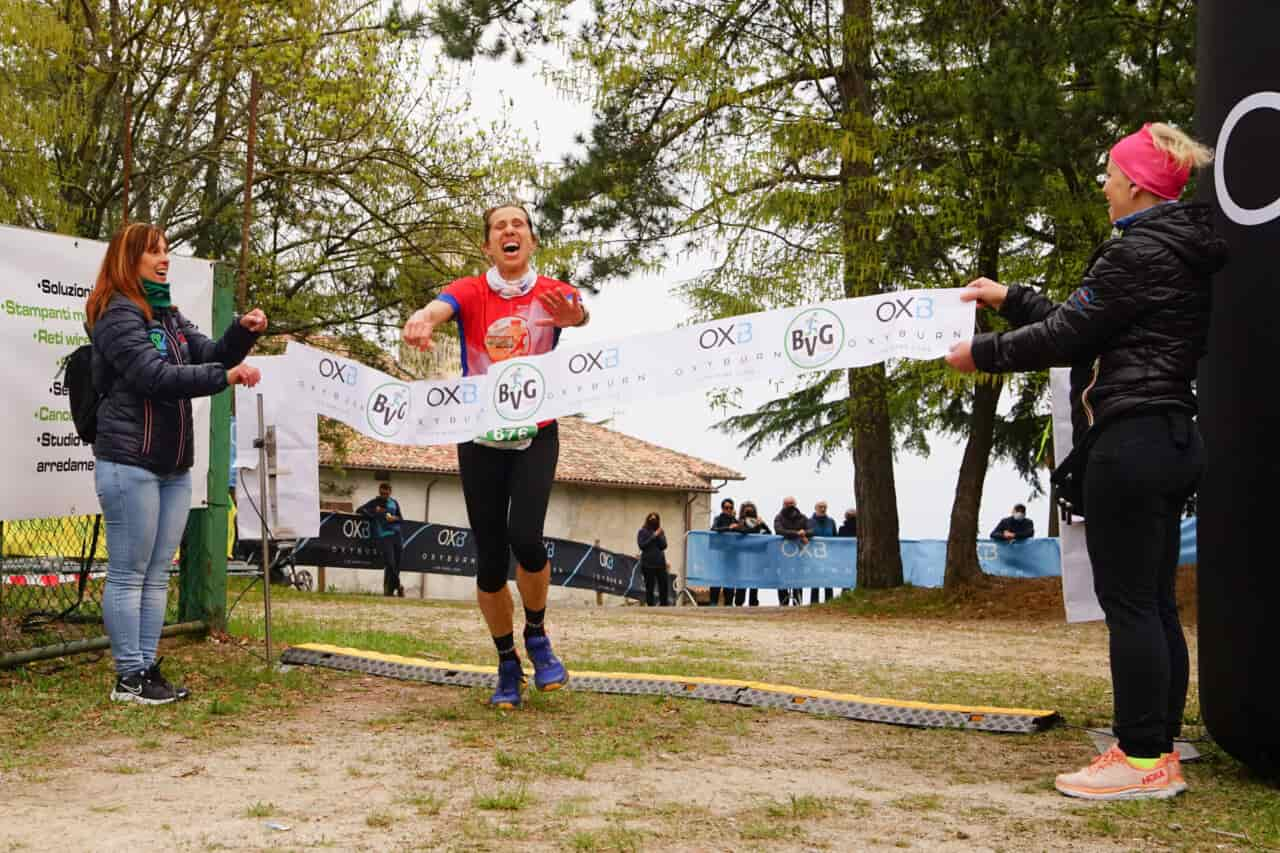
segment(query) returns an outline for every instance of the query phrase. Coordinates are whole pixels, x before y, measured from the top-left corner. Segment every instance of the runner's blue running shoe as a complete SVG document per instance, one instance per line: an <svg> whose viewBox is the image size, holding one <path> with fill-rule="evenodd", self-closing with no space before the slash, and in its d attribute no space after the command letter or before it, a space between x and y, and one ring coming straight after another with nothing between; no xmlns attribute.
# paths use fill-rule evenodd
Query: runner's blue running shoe
<svg viewBox="0 0 1280 853"><path fill-rule="evenodd" d="M563 687L569 680L568 674L562 663L553 653L549 638L544 635L524 638L526 650L535 670L534 679L535 685L539 691L552 691Z"/></svg>
<svg viewBox="0 0 1280 853"><path fill-rule="evenodd" d="M490 705L498 708L511 709L519 707L522 701L521 692L525 682L524 675L520 661L518 660L500 661L498 668L498 686L489 700Z"/></svg>

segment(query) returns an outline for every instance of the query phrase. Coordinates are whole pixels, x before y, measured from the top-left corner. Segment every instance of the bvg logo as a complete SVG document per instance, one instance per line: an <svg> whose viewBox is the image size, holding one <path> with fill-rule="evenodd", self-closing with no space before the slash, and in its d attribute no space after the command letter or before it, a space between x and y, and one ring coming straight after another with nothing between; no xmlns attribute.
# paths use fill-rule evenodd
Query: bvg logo
<svg viewBox="0 0 1280 853"><path fill-rule="evenodd" d="M477 397L477 387L475 383L461 383L453 386L436 386L428 388L425 395L426 405L431 408L439 407L445 405L459 405L476 403Z"/></svg>
<svg viewBox="0 0 1280 853"><path fill-rule="evenodd" d="M701 349L706 350L711 350L726 346L734 346L746 344L752 340L752 324L748 321L742 321L722 326L717 326L703 330L699 335L698 342Z"/></svg>
<svg viewBox="0 0 1280 853"><path fill-rule="evenodd" d="M356 366L351 364L344 364L326 356L319 361L318 370L322 377L348 385L353 386L357 384L358 370Z"/></svg>
<svg viewBox="0 0 1280 853"><path fill-rule="evenodd" d="M571 373L578 375L619 367L620 362L617 348L609 348L590 353L577 353L570 357L568 366Z"/></svg>
<svg viewBox="0 0 1280 853"><path fill-rule="evenodd" d="M876 315L878 320L883 323L892 322L901 318L906 318L922 320L932 319L934 315L933 299L929 297L908 297L904 300L895 298L879 303L876 308Z"/></svg>
<svg viewBox="0 0 1280 853"><path fill-rule="evenodd" d="M793 363L803 369L816 368L834 359L844 345L845 334L842 322L837 315L826 309L817 308L803 311L787 327L784 346L788 356Z"/></svg>
<svg viewBox="0 0 1280 853"><path fill-rule="evenodd" d="M374 431L379 435L385 437L394 437L408 420L410 405L410 388L402 383L385 383L374 390L369 398L367 408L367 420Z"/></svg>
<svg viewBox="0 0 1280 853"><path fill-rule="evenodd" d="M499 416L510 421L518 421L527 420L539 410L543 402L546 388L545 380L540 371L528 364L512 364L500 373L495 383L494 400L494 407Z"/></svg>

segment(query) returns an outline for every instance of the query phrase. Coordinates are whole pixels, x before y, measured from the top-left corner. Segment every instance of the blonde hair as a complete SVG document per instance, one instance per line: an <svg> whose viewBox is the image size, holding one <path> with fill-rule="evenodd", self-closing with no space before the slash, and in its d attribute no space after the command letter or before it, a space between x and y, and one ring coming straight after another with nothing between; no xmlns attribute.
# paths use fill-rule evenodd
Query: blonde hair
<svg viewBox="0 0 1280 853"><path fill-rule="evenodd" d="M1165 123L1152 123L1149 128L1155 147L1169 156L1179 167L1200 169L1213 161L1214 153L1212 149L1198 142L1184 132Z"/></svg>

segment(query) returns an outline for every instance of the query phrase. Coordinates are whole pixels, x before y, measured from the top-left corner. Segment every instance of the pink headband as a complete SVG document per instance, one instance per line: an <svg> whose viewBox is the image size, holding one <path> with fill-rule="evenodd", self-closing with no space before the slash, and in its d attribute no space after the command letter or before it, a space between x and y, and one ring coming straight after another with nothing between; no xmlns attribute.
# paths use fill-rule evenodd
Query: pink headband
<svg viewBox="0 0 1280 853"><path fill-rule="evenodd" d="M1179 166L1169 154L1157 148L1149 129L1150 125L1146 123L1141 130L1125 137L1111 148L1110 157L1131 181L1139 187L1165 199L1175 200L1179 197L1189 178L1190 166Z"/></svg>

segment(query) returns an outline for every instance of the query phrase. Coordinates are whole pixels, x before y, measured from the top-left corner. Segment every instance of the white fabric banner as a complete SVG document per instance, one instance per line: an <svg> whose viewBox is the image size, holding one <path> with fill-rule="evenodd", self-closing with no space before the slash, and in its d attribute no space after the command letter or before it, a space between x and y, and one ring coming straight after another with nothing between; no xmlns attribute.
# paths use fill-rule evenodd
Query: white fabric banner
<svg viewBox="0 0 1280 853"><path fill-rule="evenodd" d="M501 361L485 375L447 380L404 382L349 359L294 342L288 346L291 388L264 379L259 388L268 398L277 397L293 409L308 408L339 421L378 441L419 446L467 441L490 432L506 438L527 426L602 405L615 405L729 384L782 378L812 371L864 366L895 357L930 359L943 356L954 343L972 337L975 305L959 301L960 289L904 291L891 295L856 298L716 320L664 332L574 346L570 340L549 354Z"/></svg>
<svg viewBox="0 0 1280 853"><path fill-rule="evenodd" d="M291 387L294 363L284 356L254 356L245 360L262 371L262 382L253 388L235 386L235 402L237 417L236 442L237 486L237 528L241 539L261 540L262 520L266 519L272 536L284 539L318 536L320 527L319 450L318 423L315 411L293 407L283 395L263 394L264 434L267 427L274 427L276 447L273 490L269 481L267 501L262 500L258 470L259 452L254 443L259 434L257 398L263 387Z"/></svg>
<svg viewBox="0 0 1280 853"><path fill-rule="evenodd" d="M0 520L16 520L96 513L99 509L94 483L92 449L77 437L71 417L67 389L60 376L62 358L88 340L83 329L85 302L93 286L106 248L105 243L22 229L0 226L0 310L8 366L3 381L3 397L11 413L0 426ZM215 336L223 330L212 330L213 263L202 260L172 255L170 273L174 301L201 330ZM193 472L192 507L202 507L206 502L209 443L209 399L194 399L195 461Z"/></svg>
<svg viewBox="0 0 1280 853"><path fill-rule="evenodd" d="M1105 618L1094 591L1092 569L1086 548L1085 521L1076 516L1070 525L1063 522L1060 527L1062 577L1065 611L1068 622L1098 621ZM1073 446L1069 391L1069 368L1051 368L1050 374L1051 407L1055 460L1060 463L1070 452ZM1059 511L1056 506L1051 511Z"/></svg>

